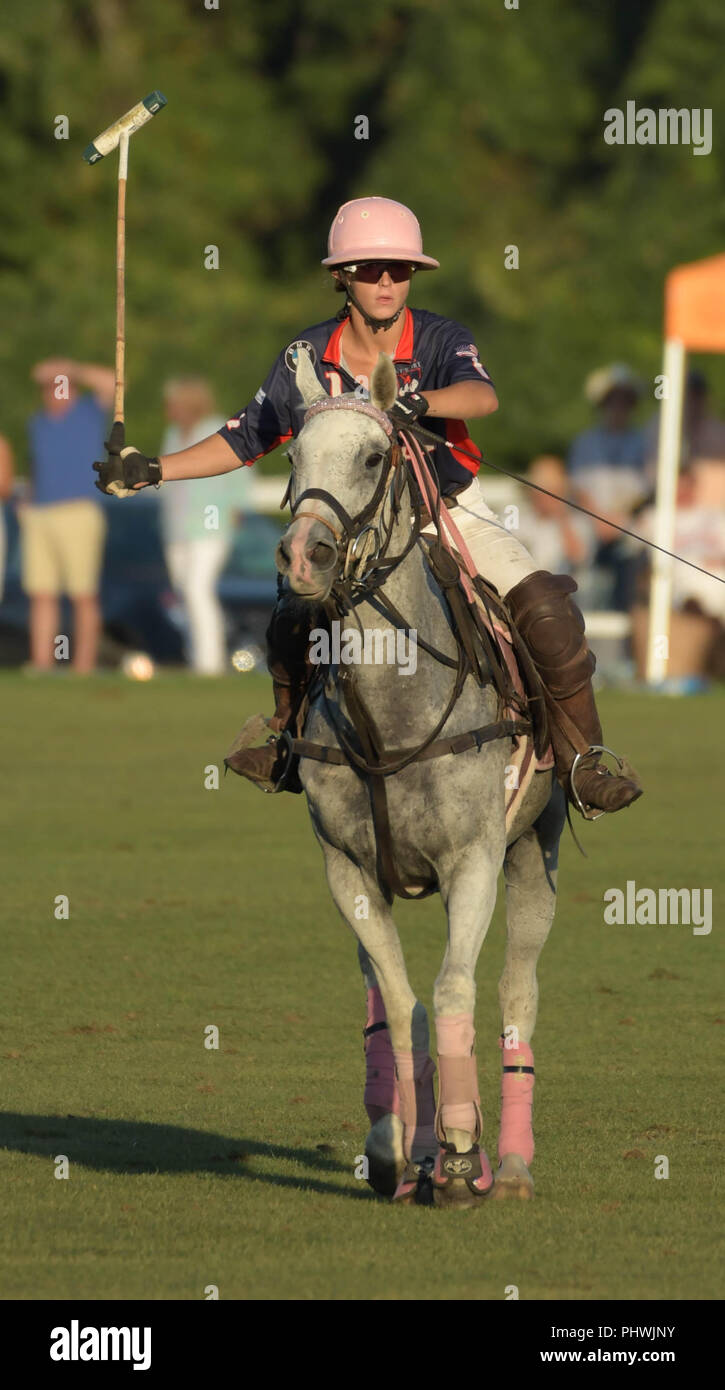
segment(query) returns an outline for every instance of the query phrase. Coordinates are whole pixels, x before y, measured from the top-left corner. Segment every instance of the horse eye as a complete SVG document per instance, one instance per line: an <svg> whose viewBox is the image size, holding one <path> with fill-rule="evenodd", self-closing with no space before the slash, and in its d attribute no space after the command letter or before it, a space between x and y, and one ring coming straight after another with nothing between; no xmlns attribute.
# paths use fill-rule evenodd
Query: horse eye
<svg viewBox="0 0 725 1390"><path fill-rule="evenodd" d="M384 457L384 454L378 451L370 455L366 461L365 468L372 468L378 466L382 461Z"/></svg>

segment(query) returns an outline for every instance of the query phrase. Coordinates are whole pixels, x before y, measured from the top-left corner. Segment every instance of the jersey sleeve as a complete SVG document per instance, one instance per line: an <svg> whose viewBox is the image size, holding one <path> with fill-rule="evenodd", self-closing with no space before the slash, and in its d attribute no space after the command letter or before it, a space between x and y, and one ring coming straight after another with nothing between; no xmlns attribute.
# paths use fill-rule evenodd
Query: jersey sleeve
<svg viewBox="0 0 725 1390"><path fill-rule="evenodd" d="M448 321L443 332L437 362L437 388L443 388L460 382L473 381L493 386L493 382L488 372L479 359L479 352L470 330L462 325L452 321Z"/></svg>
<svg viewBox="0 0 725 1390"><path fill-rule="evenodd" d="M290 375L285 366L284 354L280 354L264 382L248 405L236 415L229 418L223 426L217 431L233 449L243 465L250 466L257 460L291 438L293 434L289 387Z"/></svg>

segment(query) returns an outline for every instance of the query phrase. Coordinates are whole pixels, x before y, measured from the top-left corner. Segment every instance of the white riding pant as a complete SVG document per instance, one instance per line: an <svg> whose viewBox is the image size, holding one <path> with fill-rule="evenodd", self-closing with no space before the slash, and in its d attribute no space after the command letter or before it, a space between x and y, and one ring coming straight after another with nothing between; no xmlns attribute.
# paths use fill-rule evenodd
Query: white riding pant
<svg viewBox="0 0 725 1390"><path fill-rule="evenodd" d="M473 560L481 576L494 586L504 598L521 580L540 569L522 543L500 521L484 500L482 488L478 478L473 478L470 486L457 495L457 505L448 513L469 549ZM422 534L436 534L433 522L421 529Z"/></svg>
<svg viewBox="0 0 725 1390"><path fill-rule="evenodd" d="M210 535L209 537L168 542L165 547L165 556L172 584L184 603L188 619L190 643L190 663L195 673L211 675L224 673L226 661L226 649L223 611L216 592L217 580L225 564L231 545L231 537Z"/></svg>

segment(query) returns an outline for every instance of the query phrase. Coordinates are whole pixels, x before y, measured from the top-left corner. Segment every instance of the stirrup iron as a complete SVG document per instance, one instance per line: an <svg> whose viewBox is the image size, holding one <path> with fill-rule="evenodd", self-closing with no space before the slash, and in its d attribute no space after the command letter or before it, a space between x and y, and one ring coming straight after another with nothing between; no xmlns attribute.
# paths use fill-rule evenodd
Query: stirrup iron
<svg viewBox="0 0 725 1390"><path fill-rule="evenodd" d="M597 810L597 814L589 814L582 802L575 783L575 775L583 759L595 754L605 753L613 758L621 772L624 766L623 760L610 749L602 745L591 745L585 753L577 753L572 763L569 773L569 782L572 795L576 807L585 819L592 822L607 814L605 810Z"/></svg>
<svg viewBox="0 0 725 1390"><path fill-rule="evenodd" d="M283 769L278 780L273 787L262 787L261 789L268 794L274 794L282 791L285 787L292 766L293 756L292 742L294 737L290 729L286 729L277 735L275 739L269 738L267 743L276 742L278 748L285 743L287 747L287 754Z"/></svg>

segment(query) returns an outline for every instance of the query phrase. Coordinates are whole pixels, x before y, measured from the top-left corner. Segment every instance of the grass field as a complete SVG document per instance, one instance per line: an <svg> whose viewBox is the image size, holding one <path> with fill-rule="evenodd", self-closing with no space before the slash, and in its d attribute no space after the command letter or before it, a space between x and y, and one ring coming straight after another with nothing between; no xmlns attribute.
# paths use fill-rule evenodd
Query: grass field
<svg viewBox="0 0 725 1390"><path fill-rule="evenodd" d="M266 797L231 774L216 791L204 789L204 767L218 763L243 717L269 705L269 682L257 676L205 681L169 674L144 687L111 676L30 680L2 674L4 813L2 895L1 1298L202 1300L211 1284L223 1299L503 1299L506 1285L517 1284L521 1299L716 1299L724 1292L717 1231L722 1219L722 986L723 820L722 693L680 701L606 693L600 700L607 742L628 752L646 784L646 796L630 811L582 829L588 860L565 838L557 919L540 965L533 1204L503 1203L464 1213L392 1208L353 1176L368 1125L362 1103L364 998L352 937L332 905L303 797ZM710 887L713 895L713 932L697 937L689 926L605 926L601 895L631 879L640 887ZM487 1147L496 1150L499 1078L497 982L503 959L503 917L500 903L479 962L478 1053ZM396 905L413 986L429 1005L445 939L440 899ZM71 1161L68 1181L55 1179L54 1158L62 1153ZM204 1028L220 1027L219 1050L204 1049ZM669 1157L670 1177L654 1180L657 1155ZM69 897L69 920L53 916L59 894Z"/></svg>

